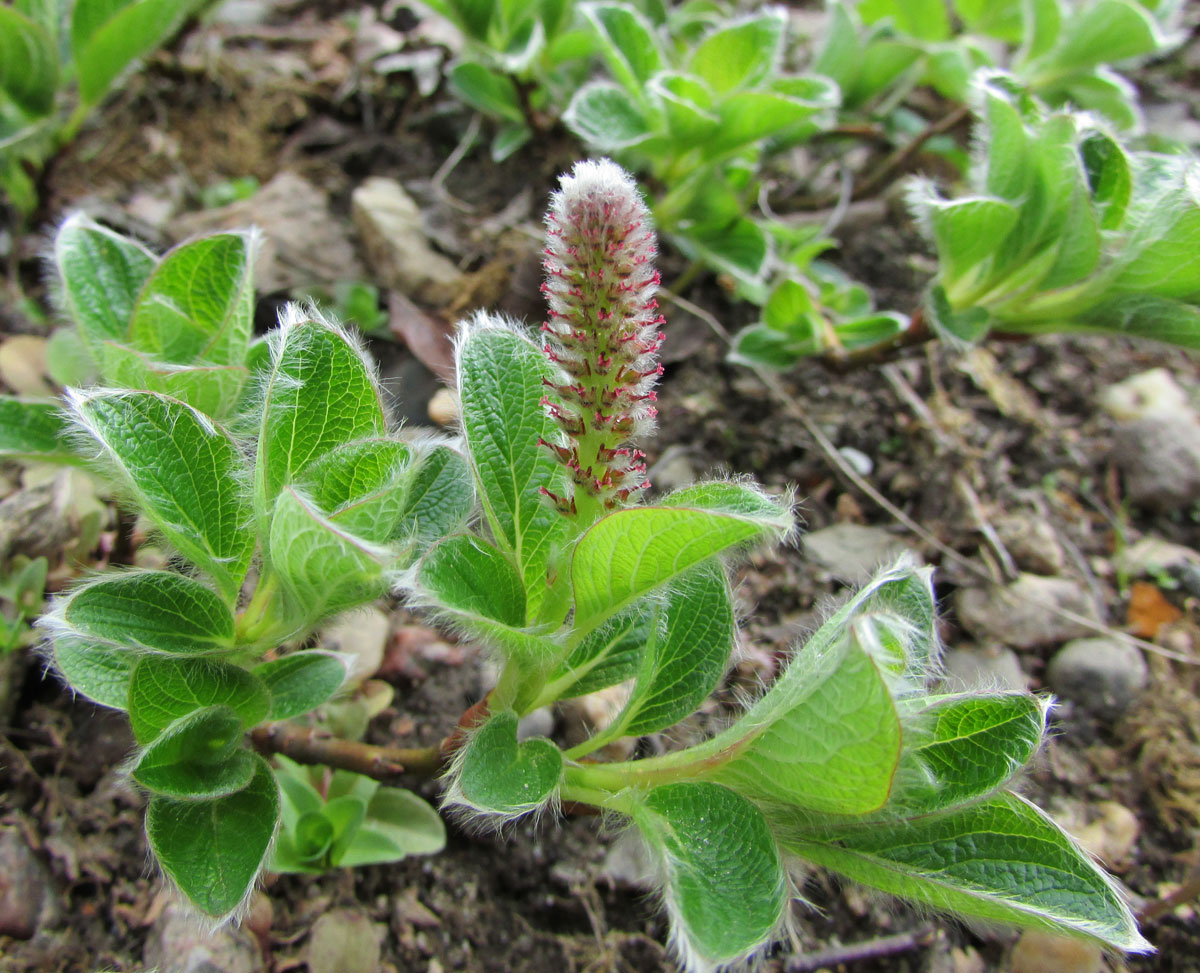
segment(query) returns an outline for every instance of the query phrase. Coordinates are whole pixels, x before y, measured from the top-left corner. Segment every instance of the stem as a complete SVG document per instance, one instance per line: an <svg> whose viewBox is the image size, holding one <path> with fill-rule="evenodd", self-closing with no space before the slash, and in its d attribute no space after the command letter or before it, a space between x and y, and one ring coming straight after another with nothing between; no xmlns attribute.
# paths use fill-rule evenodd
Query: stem
<svg viewBox="0 0 1200 973"><path fill-rule="evenodd" d="M257 751L264 755L280 754L305 765L321 765L353 772L384 782L403 774L412 774L425 778L432 778L442 771L445 761L441 747L411 748L382 747L324 735L318 730L284 722L274 722L257 727L250 732L250 740Z"/></svg>
<svg viewBox="0 0 1200 973"><path fill-rule="evenodd" d="M235 626L235 636L238 641L255 643L273 620L268 618L272 600L278 588L276 576L269 571L260 577L252 597L237 619Z"/></svg>

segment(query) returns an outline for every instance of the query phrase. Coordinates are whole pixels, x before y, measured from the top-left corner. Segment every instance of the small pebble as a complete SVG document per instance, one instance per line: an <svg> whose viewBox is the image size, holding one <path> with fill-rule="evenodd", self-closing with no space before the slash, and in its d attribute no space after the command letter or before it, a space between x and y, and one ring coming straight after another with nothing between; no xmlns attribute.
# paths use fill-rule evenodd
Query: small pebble
<svg viewBox="0 0 1200 973"><path fill-rule="evenodd" d="M1098 858L1111 870L1124 871L1131 863L1140 833L1140 822L1132 810L1115 801L1101 801L1093 809L1097 817L1088 824L1072 832L1083 847Z"/></svg>
<svg viewBox="0 0 1200 973"><path fill-rule="evenodd" d="M1123 424L1116 430L1113 440L1113 459L1123 475L1126 494L1135 505L1153 510L1168 512L1192 509L1200 497L1200 423L1193 414L1157 415Z"/></svg>
<svg viewBox="0 0 1200 973"><path fill-rule="evenodd" d="M1009 959L1009 973L1101 973L1103 961L1101 948L1094 943L1058 936L1035 930L1026 930L1015 944Z"/></svg>
<svg viewBox="0 0 1200 973"><path fill-rule="evenodd" d="M439 426L448 426L455 422L459 415L459 404L458 399L454 392L444 387L438 389L430 399L427 408L429 418Z"/></svg>
<svg viewBox="0 0 1200 973"><path fill-rule="evenodd" d="M904 542L883 528L843 522L802 536L804 555L831 575L853 584L861 584L867 581L879 567L891 565L908 550Z"/></svg>
<svg viewBox="0 0 1200 973"><path fill-rule="evenodd" d="M207 930L191 908L179 902L172 902L163 911L152 927L145 946L143 961L146 966L163 973L259 973L264 969L259 947L250 932L233 925L224 925L212 931Z"/></svg>
<svg viewBox="0 0 1200 973"><path fill-rule="evenodd" d="M1029 574L1023 574L1009 585L959 590L955 603L958 620L980 642L999 642L1017 649L1032 649L1061 643L1091 633L1091 628L1057 613L1055 609L1094 619L1096 615L1091 601L1082 586L1073 580Z"/></svg>
<svg viewBox="0 0 1200 973"><path fill-rule="evenodd" d="M1051 660L1046 673L1047 683L1052 690L1098 716L1113 717L1122 713L1135 701L1146 686L1148 679L1148 667L1139 649L1121 640L1107 637L1075 639L1062 647Z"/></svg>
<svg viewBox="0 0 1200 973"><path fill-rule="evenodd" d="M0 936L10 936L16 939L30 939L36 934L49 888L47 871L30 848L23 834L16 828L0 828Z"/></svg>
<svg viewBox="0 0 1200 973"><path fill-rule="evenodd" d="M948 650L943 657L943 690L949 693L983 691L1025 691L1028 687L1028 679L1015 652L1003 646L965 647Z"/></svg>
<svg viewBox="0 0 1200 973"><path fill-rule="evenodd" d="M381 959L381 927L373 923L365 912L357 909L347 908L333 910L320 916L313 925L309 940L307 959L309 973L376 973Z"/></svg>

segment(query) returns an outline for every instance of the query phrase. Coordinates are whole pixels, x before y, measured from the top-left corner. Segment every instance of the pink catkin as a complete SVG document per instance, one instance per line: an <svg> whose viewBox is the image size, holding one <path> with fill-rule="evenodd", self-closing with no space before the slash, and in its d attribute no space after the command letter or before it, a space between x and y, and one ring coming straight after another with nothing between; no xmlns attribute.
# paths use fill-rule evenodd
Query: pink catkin
<svg viewBox="0 0 1200 973"><path fill-rule="evenodd" d="M565 443L546 444L571 473L573 496L554 498L565 513L573 513L581 489L595 498L603 509L613 509L647 486L643 453L627 447L629 436L650 430L656 417L654 386L663 370L656 357L664 337L659 329L664 322L654 295L661 280L653 264L658 249L649 214L631 176L610 160L578 162L570 175L562 177L546 218L545 283L541 286L549 305L548 319L542 326L545 354L562 374L558 381L547 380L548 394L542 402L565 434Z"/></svg>

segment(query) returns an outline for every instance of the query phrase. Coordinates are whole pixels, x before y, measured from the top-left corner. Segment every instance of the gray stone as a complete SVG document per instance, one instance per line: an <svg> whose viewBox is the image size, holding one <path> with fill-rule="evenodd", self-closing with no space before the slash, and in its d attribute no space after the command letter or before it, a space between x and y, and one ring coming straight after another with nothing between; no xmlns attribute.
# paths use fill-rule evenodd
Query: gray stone
<svg viewBox="0 0 1200 973"><path fill-rule="evenodd" d="M1092 633L1092 629L1061 614L1066 612L1096 620L1093 604L1080 584L1068 579L1022 574L1010 585L963 589L957 594L955 606L959 621L978 641L986 643L997 642L1019 649L1030 649L1057 644Z"/></svg>
<svg viewBox="0 0 1200 973"><path fill-rule="evenodd" d="M260 973L266 968L258 946L249 932L231 924L212 930L187 906L177 902L167 906L152 927L144 949L143 962L160 973Z"/></svg>
<svg viewBox="0 0 1200 973"><path fill-rule="evenodd" d="M1161 511L1192 508L1200 498L1200 424L1193 415L1185 412L1179 415L1155 415L1119 425L1114 437L1113 457L1124 478L1125 490L1129 499L1138 506Z"/></svg>
<svg viewBox="0 0 1200 973"><path fill-rule="evenodd" d="M600 867L599 880L616 889L629 889L646 888L650 886L653 869L643 841L633 828L622 833L610 846Z"/></svg>
<svg viewBox="0 0 1200 973"><path fill-rule="evenodd" d="M554 715L551 706L545 706L530 712L519 721L517 731L517 737L520 742L536 737L547 737L552 733L554 726Z"/></svg>
<svg viewBox="0 0 1200 973"><path fill-rule="evenodd" d="M0 936L10 936L16 939L31 939L40 928L49 894L49 876L45 867L34 854L20 829L12 827L0 828Z"/></svg>
<svg viewBox="0 0 1200 973"><path fill-rule="evenodd" d="M327 193L296 173L284 171L278 174L252 196L216 209L178 216L171 223L169 229L177 241L203 233L254 226L261 231L254 275L256 287L262 292L326 289L341 281L364 279L365 273L342 220L334 218Z"/></svg>
<svg viewBox="0 0 1200 973"><path fill-rule="evenodd" d="M460 291L463 275L452 261L433 250L422 225L420 211L416 203L397 181L381 177L371 177L353 191L351 202L353 218L361 236L373 272L386 287L393 288L418 301L437 306L448 304Z"/></svg>
<svg viewBox="0 0 1200 973"><path fill-rule="evenodd" d="M943 687L945 692L953 693L986 690L1003 690L1023 691L1028 688L1028 679L1015 652L1002 646L994 646L983 648L973 646L948 650L943 657Z"/></svg>
<svg viewBox="0 0 1200 973"><path fill-rule="evenodd" d="M908 550L904 543L883 528L847 523L841 523L803 535L803 551L809 559L833 576L853 584L861 584L867 581L878 568L889 565Z"/></svg>
<svg viewBox="0 0 1200 973"><path fill-rule="evenodd" d="M374 973L378 970L381 951L382 927L372 922L367 914L357 909L337 909L320 916L314 924L308 945L307 962L310 973Z"/></svg>
<svg viewBox="0 0 1200 973"><path fill-rule="evenodd" d="M1055 576L1061 573L1065 565L1064 553L1053 528L1045 519L1031 512L1018 512L997 518L992 524L999 539L1020 569L1040 575Z"/></svg>
<svg viewBox="0 0 1200 973"><path fill-rule="evenodd" d="M1105 637L1075 639L1063 646L1052 659L1047 669L1047 683L1052 690L1087 710L1101 716L1117 716L1135 701L1147 684L1148 668L1138 647L1118 639Z"/></svg>
<svg viewBox="0 0 1200 973"><path fill-rule="evenodd" d="M1185 570L1189 567L1200 567L1200 553L1190 548L1153 536L1146 536L1113 556L1113 564L1119 570L1132 577L1154 576L1173 571Z"/></svg>

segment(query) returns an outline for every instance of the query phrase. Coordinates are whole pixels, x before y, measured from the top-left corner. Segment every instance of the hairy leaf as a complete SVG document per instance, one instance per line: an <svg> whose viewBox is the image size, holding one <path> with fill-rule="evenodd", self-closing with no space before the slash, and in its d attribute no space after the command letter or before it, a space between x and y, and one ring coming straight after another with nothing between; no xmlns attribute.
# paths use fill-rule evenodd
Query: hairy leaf
<svg viewBox="0 0 1200 973"><path fill-rule="evenodd" d="M242 726L239 716L228 706L213 706L192 713L176 721L145 748L131 774L134 780L155 793L179 799L206 799L225 796L245 787L253 776L255 767L251 753L238 747Z"/></svg>
<svg viewBox="0 0 1200 973"><path fill-rule="evenodd" d="M202 654L227 651L233 644L234 623L231 612L220 596L198 581L173 572L141 571L104 576L73 591L62 608L63 619L76 631L88 637L110 643L172 654Z"/></svg>
<svg viewBox="0 0 1200 973"><path fill-rule="evenodd" d="M270 711L267 717L272 720L285 720L307 713L326 701L340 689L348 675L348 665L345 657L318 650L306 650L289 654L257 666L252 671L254 676L263 682L270 695Z"/></svg>
<svg viewBox="0 0 1200 973"><path fill-rule="evenodd" d="M86 44L74 51L81 103L90 107L99 102L117 79L133 62L152 53L178 31L186 19L198 5L198 0L136 0L124 6L88 36Z"/></svg>
<svg viewBox="0 0 1200 973"><path fill-rule="evenodd" d="M90 641L64 633L54 636L54 663L74 691L99 704L121 710L127 710L131 675L137 656L128 649Z"/></svg>
<svg viewBox="0 0 1200 973"><path fill-rule="evenodd" d="M738 88L751 87L765 78L777 66L786 22L786 15L781 8L770 8L764 13L716 30L707 36L693 52L687 68L709 84L717 93L722 94Z"/></svg>
<svg viewBox="0 0 1200 973"><path fill-rule="evenodd" d="M512 815L534 810L550 799L558 787L563 771L562 752L548 739L538 737L517 744L517 716L511 712L500 712L472 734L464 750L456 786L461 795L461 803L485 812Z"/></svg>
<svg viewBox="0 0 1200 973"><path fill-rule="evenodd" d="M244 730L253 727L268 717L271 700L268 689L261 680L240 666L209 660L146 656L138 660L129 683L128 700L131 727L138 742L144 745L153 741L170 725L197 710L215 706L225 706L237 715Z"/></svg>
<svg viewBox="0 0 1200 973"><path fill-rule="evenodd" d="M919 817L892 828L876 824L864 828L824 829L785 835L781 842L791 852L861 882L925 905L971 917L1090 938L1126 951L1147 951L1150 947L1138 932L1135 921L1110 879L1043 813L1015 795L1003 794L948 814Z"/></svg>
<svg viewBox="0 0 1200 973"><path fill-rule="evenodd" d="M159 360L128 346L106 341L100 347L101 370L107 384L156 392L181 400L204 414L219 420L228 417L239 403L242 391L249 377L249 370L242 365L183 365Z"/></svg>
<svg viewBox="0 0 1200 973"><path fill-rule="evenodd" d="M393 788L380 788L369 801L363 823L340 856L339 864L343 867L398 861L409 855L437 853L444 848L446 837L445 827L440 816L428 803L409 791Z"/></svg>
<svg viewBox="0 0 1200 973"><path fill-rule="evenodd" d="M643 595L667 583L700 562L748 544L777 538L790 524L790 517L772 505L769 512L700 509L685 507L642 507L619 510L601 519L582 536L573 555L572 576L575 598L575 625L582 630L624 609Z"/></svg>
<svg viewBox="0 0 1200 973"><path fill-rule="evenodd" d="M252 516L240 482L244 468L239 450L226 433L194 409L176 400L147 391L72 393L68 401L83 427L98 441L126 479L139 506L179 551L210 575L228 601L235 598L249 565L256 538L247 528Z"/></svg>
<svg viewBox="0 0 1200 973"><path fill-rule="evenodd" d="M44 26L10 6L2 6L0 10L0 91L30 115L46 115L53 109L59 79L59 60L53 37Z"/></svg>
<svg viewBox="0 0 1200 973"><path fill-rule="evenodd" d="M389 560L389 553L339 528L290 487L279 494L271 519L268 552L271 568L278 574L289 597L292 615L309 623L379 597L386 587L382 566Z"/></svg>
<svg viewBox="0 0 1200 973"><path fill-rule="evenodd" d="M654 855L664 863L666 876L665 897L672 924L672 933L688 966L709 967L742 959L767 942L781 923L787 901L787 890L778 848L761 812L744 797L720 785L702 782L668 784L651 790L633 817Z"/></svg>
<svg viewBox="0 0 1200 973"><path fill-rule="evenodd" d="M28 401L8 396L0 396L0 457L16 459L36 459L40 461L56 461L77 462L80 458L72 451L67 435L68 428L57 402Z"/></svg>
<svg viewBox="0 0 1200 973"><path fill-rule="evenodd" d="M130 345L169 362L191 363L198 359L217 365L243 365L253 325L252 264L254 245L251 233L219 233L181 245L164 256L146 282L138 298L126 331Z"/></svg>
<svg viewBox="0 0 1200 973"><path fill-rule="evenodd" d="M295 481L310 463L336 448L355 440L380 437L386 430L381 400L372 372L362 353L343 334L319 320L284 321L273 342L271 367L266 374L256 472L255 500L262 516L284 485Z"/></svg>
<svg viewBox="0 0 1200 973"><path fill-rule="evenodd" d="M138 243L95 223L82 213L75 213L67 219L54 238L55 267L61 284L61 299L67 314L79 328L91 346L97 349L101 341L118 339L124 336L141 288L157 264L157 258Z"/></svg>
<svg viewBox="0 0 1200 973"><path fill-rule="evenodd" d="M538 493L541 487L562 494L563 468L538 439L554 439L556 426L540 404L544 393L543 378L549 377L547 362L541 352L527 339L499 326L479 326L470 331L458 347L457 366L464 435L479 488L478 493L497 545L510 553L524 582L526 619L533 622L546 596L551 555L567 534L569 523Z"/></svg>
<svg viewBox="0 0 1200 973"><path fill-rule="evenodd" d="M656 614L661 615L641 655L636 684L626 709L617 722L622 735L642 735L670 727L692 713L715 688L726 668L733 647L734 617L727 581L720 565L709 562L700 565L673 585Z"/></svg>
<svg viewBox="0 0 1200 973"><path fill-rule="evenodd" d="M254 776L245 788L226 797L201 801L179 801L159 796L152 797L147 811L146 826L150 846L164 871L194 905L209 916L223 918L236 911L249 894L265 861L279 815L279 791L268 764L253 754Z"/></svg>

